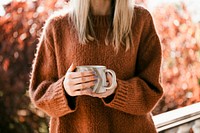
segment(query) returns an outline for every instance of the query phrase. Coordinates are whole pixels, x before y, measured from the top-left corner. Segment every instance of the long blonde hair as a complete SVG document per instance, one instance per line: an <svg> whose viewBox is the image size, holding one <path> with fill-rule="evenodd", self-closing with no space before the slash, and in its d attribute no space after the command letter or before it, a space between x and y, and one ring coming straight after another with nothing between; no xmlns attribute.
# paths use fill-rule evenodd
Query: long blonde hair
<svg viewBox="0 0 200 133"><path fill-rule="evenodd" d="M127 51L130 47L132 43L132 36L131 29L133 18L134 4L135 4L134 0L114 0L115 5L114 8L112 22L111 27L108 31L107 38L106 36L105 42L108 46L108 44L112 44L114 47L116 51L118 51L120 47L121 44L125 46ZM90 8L90 1L92 0L69 0L69 4L71 8L70 16L74 24L78 34L79 42L82 44L84 44L95 39L95 34L93 29L91 20L89 16ZM92 35L89 34L89 29L92 33Z"/></svg>

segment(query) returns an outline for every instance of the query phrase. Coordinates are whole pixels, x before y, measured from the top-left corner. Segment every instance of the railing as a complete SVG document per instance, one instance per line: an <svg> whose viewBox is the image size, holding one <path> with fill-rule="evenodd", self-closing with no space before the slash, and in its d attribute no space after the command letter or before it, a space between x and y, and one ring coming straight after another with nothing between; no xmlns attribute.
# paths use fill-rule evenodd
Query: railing
<svg viewBox="0 0 200 133"><path fill-rule="evenodd" d="M159 133L200 133L200 103L195 103L197 104L189 105L189 106L178 109L164 113L154 116L153 117L154 122Z"/></svg>

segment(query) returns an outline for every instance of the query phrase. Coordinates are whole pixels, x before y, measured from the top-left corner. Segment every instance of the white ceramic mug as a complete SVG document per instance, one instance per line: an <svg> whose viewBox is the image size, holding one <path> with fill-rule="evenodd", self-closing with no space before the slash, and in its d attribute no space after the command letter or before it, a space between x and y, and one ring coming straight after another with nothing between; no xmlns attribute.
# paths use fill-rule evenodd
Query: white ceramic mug
<svg viewBox="0 0 200 133"><path fill-rule="evenodd" d="M116 75L114 71L110 69L108 69L104 66L94 65L87 65L83 66L79 66L75 67L78 69L76 71L82 72L85 71L94 71L94 72L97 77L97 82L93 88L92 87L93 91L93 92L98 93L102 93L109 89L112 89L116 84ZM110 73L112 77L112 84L109 86L107 86L106 79L106 73Z"/></svg>

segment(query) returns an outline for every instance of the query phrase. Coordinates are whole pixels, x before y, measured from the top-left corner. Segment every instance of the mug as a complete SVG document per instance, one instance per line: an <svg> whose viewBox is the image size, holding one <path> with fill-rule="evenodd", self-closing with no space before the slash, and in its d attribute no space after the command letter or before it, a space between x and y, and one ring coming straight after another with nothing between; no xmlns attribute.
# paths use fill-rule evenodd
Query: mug
<svg viewBox="0 0 200 133"><path fill-rule="evenodd" d="M112 89L116 84L116 75L114 71L110 69L107 69L106 66L92 65L86 65L84 66L79 66L75 67L78 68L75 70L80 72L87 71L93 71L97 77L97 82L94 87L92 87L93 92L98 93L102 93L107 91L105 90ZM111 85L107 87L106 76L107 73L110 73L112 77L112 83Z"/></svg>

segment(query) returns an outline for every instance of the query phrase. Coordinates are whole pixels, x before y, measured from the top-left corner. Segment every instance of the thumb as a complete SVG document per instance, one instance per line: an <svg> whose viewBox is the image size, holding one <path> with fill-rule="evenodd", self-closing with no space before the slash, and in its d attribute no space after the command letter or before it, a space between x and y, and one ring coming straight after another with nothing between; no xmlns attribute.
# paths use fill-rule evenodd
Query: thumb
<svg viewBox="0 0 200 133"><path fill-rule="evenodd" d="M74 65L73 62L67 71L68 72L72 72L76 69L76 65Z"/></svg>

